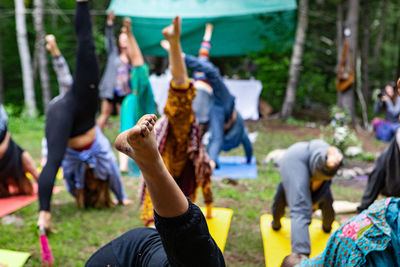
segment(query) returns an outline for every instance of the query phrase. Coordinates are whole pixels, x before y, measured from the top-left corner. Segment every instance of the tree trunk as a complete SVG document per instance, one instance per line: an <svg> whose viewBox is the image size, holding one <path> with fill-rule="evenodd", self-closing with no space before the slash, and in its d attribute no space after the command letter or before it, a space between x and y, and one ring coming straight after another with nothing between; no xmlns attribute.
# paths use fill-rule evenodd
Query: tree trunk
<svg viewBox="0 0 400 267"><path fill-rule="evenodd" d="M28 44L26 27L25 12L25 6L23 0L14 0L15 4L15 16L16 22L17 40L20 57L21 66L22 70L23 78L24 98L26 110L28 115L32 117L36 115L36 103L35 98L34 85L32 75L31 57Z"/></svg>
<svg viewBox="0 0 400 267"><path fill-rule="evenodd" d="M356 68L357 79L356 88L356 92L361 105L362 112L363 124L364 128L368 130L369 128L368 118L367 113L367 107L365 99L361 87L365 86L363 82L361 82L362 77L361 76L362 71L361 70L361 60L360 56L357 57Z"/></svg>
<svg viewBox="0 0 400 267"><path fill-rule="evenodd" d="M349 0L349 4L348 8L346 25L350 29L351 33L350 37L348 38L349 42L349 49L352 63L356 62L358 33L358 18L359 0ZM354 83L351 87L346 90L338 93L338 106L347 110L351 116L352 124L356 126L355 106L354 99ZM352 64L353 69L355 66Z"/></svg>
<svg viewBox="0 0 400 267"><path fill-rule="evenodd" d="M339 67L342 52L343 38L343 33L344 29L343 24L344 19L343 18L343 5L342 1L339 1L337 4L337 19L336 23L337 29L337 39L336 37L337 45L337 59L338 65Z"/></svg>
<svg viewBox="0 0 400 267"><path fill-rule="evenodd" d="M286 93L281 113L282 118L286 119L292 115L292 114L296 99L296 90L298 82L299 76L303 55L307 29L308 23L308 0L299 0L299 7L298 20L295 39L295 43L293 49L290 66L289 74L289 78L286 90Z"/></svg>
<svg viewBox="0 0 400 267"><path fill-rule="evenodd" d="M362 18L363 36L361 50L361 54L362 68L361 66L362 89L363 97L369 102L370 97L369 86L369 67L368 63L369 55L369 41L370 37L369 33L370 17L370 5L365 1L363 4Z"/></svg>
<svg viewBox="0 0 400 267"><path fill-rule="evenodd" d="M2 57L2 37L1 20L1 16L0 18L0 103L1 105L4 101L4 97L3 95L4 91L3 76Z"/></svg>
<svg viewBox="0 0 400 267"><path fill-rule="evenodd" d="M51 15L51 24L53 29L55 29L57 27L58 17L56 13L55 15L54 11ZM51 4L52 9L55 9L57 7L57 3L56 0L49 0L50 6Z"/></svg>
<svg viewBox="0 0 400 267"><path fill-rule="evenodd" d="M39 71L42 89L42 98L44 109L46 110L48 104L51 98L50 91L49 76L47 66L47 60L45 46L45 34L43 20L43 13L44 5L43 0L34 0L34 15L33 13L36 35L36 39L35 46L37 47Z"/></svg>
<svg viewBox="0 0 400 267"><path fill-rule="evenodd" d="M385 30L387 13L388 4L388 0L384 0L381 13L381 18L379 27L378 32L378 36L375 43L373 55L374 55L373 60L373 66L377 66L380 50L383 40Z"/></svg>

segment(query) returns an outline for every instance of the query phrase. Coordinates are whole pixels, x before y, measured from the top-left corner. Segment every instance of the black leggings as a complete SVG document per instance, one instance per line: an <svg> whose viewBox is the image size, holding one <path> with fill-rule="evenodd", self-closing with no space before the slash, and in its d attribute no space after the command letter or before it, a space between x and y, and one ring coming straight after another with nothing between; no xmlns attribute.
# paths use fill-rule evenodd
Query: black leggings
<svg viewBox="0 0 400 267"><path fill-rule="evenodd" d="M45 131L47 140L48 150L48 155L47 162L39 178L39 196L40 210L50 211L50 202L56 174L62 162L69 138L75 137L83 134L95 126L95 117L98 106L98 88L99 74L92 32L88 3L86 2L78 2L76 7L75 24L75 28L78 41L77 57L73 84L71 89L59 100L53 103L48 109L47 114Z"/></svg>
<svg viewBox="0 0 400 267"><path fill-rule="evenodd" d="M216 267L225 266L223 255L208 231L207 223L200 209L189 201L189 208L187 212L180 216L172 218L165 218L161 217L155 213L155 223L157 230L152 228L136 228L124 234L106 245L93 254L86 264L85 267L110 266L114 267L121 266L195 266L199 266Z"/></svg>

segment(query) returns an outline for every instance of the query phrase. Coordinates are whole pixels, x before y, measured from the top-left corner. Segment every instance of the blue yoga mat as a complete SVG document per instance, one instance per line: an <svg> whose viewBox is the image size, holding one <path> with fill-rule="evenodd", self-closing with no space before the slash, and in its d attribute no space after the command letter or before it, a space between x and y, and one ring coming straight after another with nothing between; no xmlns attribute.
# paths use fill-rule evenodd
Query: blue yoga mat
<svg viewBox="0 0 400 267"><path fill-rule="evenodd" d="M247 164L246 162L246 158L241 156L219 156L219 168L214 170L213 176L220 177L225 177L233 179L241 179L243 178L256 179L258 176L256 164L256 159L257 158L253 157L251 163Z"/></svg>

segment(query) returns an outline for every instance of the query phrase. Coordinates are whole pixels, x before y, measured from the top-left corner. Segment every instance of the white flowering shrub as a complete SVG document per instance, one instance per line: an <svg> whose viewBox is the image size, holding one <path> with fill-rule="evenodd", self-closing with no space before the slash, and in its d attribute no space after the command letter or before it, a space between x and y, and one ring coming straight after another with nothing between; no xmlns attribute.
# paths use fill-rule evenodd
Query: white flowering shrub
<svg viewBox="0 0 400 267"><path fill-rule="evenodd" d="M330 125L321 129L322 139L326 140L330 144L336 146L344 152L348 147L353 146L361 146L361 142L358 139L355 133L352 129L347 126L351 121L350 116L347 111L336 106L331 108L330 114L332 119Z"/></svg>

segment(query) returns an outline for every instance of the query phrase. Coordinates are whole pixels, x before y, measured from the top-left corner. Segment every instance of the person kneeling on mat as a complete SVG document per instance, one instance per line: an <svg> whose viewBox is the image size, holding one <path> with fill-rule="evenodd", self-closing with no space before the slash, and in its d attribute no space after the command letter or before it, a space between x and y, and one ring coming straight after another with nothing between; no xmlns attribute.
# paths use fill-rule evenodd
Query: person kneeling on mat
<svg viewBox="0 0 400 267"><path fill-rule="evenodd" d="M36 169L34 161L28 152L24 151L15 143L7 129L7 125L8 117L2 104L0 104L0 198L8 197L12 195L31 195L34 193L32 185L28 178L26 176L25 172L30 173L37 181L39 175ZM14 192L10 191L10 186L14 187Z"/></svg>
<svg viewBox="0 0 400 267"><path fill-rule="evenodd" d="M337 148L332 146L321 140L313 140L308 142L300 142L293 145L288 148L280 162L280 172L282 181L278 186L274 201L272 208L272 213L273 217L272 228L277 231L281 228L280 220L283 216L285 212L285 207L288 205L290 209L291 225L291 247L292 253L301 254L308 257L311 251L311 247L308 227L311 222L313 210L322 209L323 230L328 234L331 230L335 214L332 206L333 200L330 188L332 179L342 164L343 158L341 151Z"/></svg>
<svg viewBox="0 0 400 267"><path fill-rule="evenodd" d="M146 115L141 118L136 126L120 134L115 141L115 145L118 150L126 154L134 160L142 172L146 184L154 207L155 225L156 229L152 228L135 228L107 244L92 255L85 266L89 267L94 266L225 266L223 255L209 232L205 218L200 209L185 196L169 172L159 151L154 130L156 115Z"/></svg>

